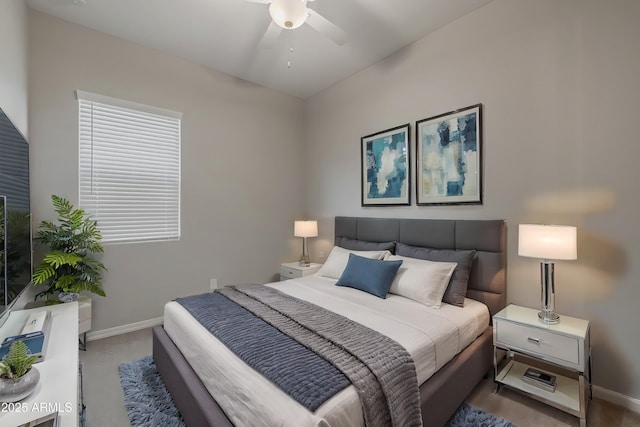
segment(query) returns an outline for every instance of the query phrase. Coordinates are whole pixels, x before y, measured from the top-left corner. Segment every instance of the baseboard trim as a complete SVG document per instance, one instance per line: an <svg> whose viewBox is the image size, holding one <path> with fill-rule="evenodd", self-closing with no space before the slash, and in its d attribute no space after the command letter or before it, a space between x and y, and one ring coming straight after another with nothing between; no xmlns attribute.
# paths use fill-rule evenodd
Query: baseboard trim
<svg viewBox="0 0 640 427"><path fill-rule="evenodd" d="M87 333L87 341L92 341L119 335L140 330L162 324L163 322L163 317L155 318L133 323L96 331L91 331Z"/></svg>
<svg viewBox="0 0 640 427"><path fill-rule="evenodd" d="M593 385L593 394L594 398L598 398L630 410L636 412L640 413L640 399L636 399L626 395L598 386Z"/></svg>

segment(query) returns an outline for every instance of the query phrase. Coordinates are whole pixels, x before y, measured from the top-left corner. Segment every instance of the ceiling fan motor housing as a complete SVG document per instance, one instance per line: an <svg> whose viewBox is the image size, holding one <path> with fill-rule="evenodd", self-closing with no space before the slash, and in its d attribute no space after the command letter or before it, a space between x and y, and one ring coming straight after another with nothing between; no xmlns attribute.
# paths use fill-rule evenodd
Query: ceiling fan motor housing
<svg viewBox="0 0 640 427"><path fill-rule="evenodd" d="M307 0L272 0L272 1L269 7L269 12L273 20L281 27L287 29L292 29L297 28L305 22L308 16L308 12L306 6Z"/></svg>

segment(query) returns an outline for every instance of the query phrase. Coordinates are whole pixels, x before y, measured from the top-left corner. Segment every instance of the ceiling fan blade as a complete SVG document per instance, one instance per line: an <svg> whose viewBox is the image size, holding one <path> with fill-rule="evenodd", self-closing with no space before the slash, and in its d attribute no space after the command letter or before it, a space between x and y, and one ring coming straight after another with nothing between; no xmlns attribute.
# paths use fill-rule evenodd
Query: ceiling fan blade
<svg viewBox="0 0 640 427"><path fill-rule="evenodd" d="M340 28L312 9L307 8L309 15L306 21L307 24L317 31L334 41L337 45L342 46L348 39L348 35Z"/></svg>
<svg viewBox="0 0 640 427"><path fill-rule="evenodd" d="M50 3L56 6L65 6L63 7L72 6L78 7L81 6L85 6L87 2L86 0L51 0Z"/></svg>
<svg viewBox="0 0 640 427"><path fill-rule="evenodd" d="M264 34L260 42L260 47L264 49L270 49L275 45L278 38L282 30L283 29L272 20L270 24Z"/></svg>

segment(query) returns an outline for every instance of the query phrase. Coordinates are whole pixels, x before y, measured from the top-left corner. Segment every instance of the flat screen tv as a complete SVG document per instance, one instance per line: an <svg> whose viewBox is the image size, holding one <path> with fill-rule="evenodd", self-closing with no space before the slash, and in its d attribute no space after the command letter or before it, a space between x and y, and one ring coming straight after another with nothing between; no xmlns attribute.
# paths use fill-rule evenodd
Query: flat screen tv
<svg viewBox="0 0 640 427"><path fill-rule="evenodd" d="M29 148L26 140L0 108L0 316L10 308L12 304L31 282L32 272L32 248L29 173Z"/></svg>

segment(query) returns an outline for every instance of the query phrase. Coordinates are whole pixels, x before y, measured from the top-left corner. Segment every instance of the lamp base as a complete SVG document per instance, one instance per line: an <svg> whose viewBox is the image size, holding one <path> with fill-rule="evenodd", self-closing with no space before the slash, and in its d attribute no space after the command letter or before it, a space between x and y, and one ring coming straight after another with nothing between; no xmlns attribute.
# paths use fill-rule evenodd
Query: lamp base
<svg viewBox="0 0 640 427"><path fill-rule="evenodd" d="M539 319L544 323L553 324L559 323L560 319L560 316L554 312L539 311L538 315Z"/></svg>
<svg viewBox="0 0 640 427"><path fill-rule="evenodd" d="M303 267L308 267L311 265L309 256L305 255L303 255L299 261L299 265Z"/></svg>
<svg viewBox="0 0 640 427"><path fill-rule="evenodd" d="M308 254L307 239L306 237L303 237L303 252L301 257L299 261L299 265L303 267L309 267L310 265L310 258Z"/></svg>
<svg viewBox="0 0 640 427"><path fill-rule="evenodd" d="M541 261L541 295L542 309L538 314L540 321L549 324L555 324L559 322L559 315L554 312L555 304L554 266L554 263L550 260Z"/></svg>

